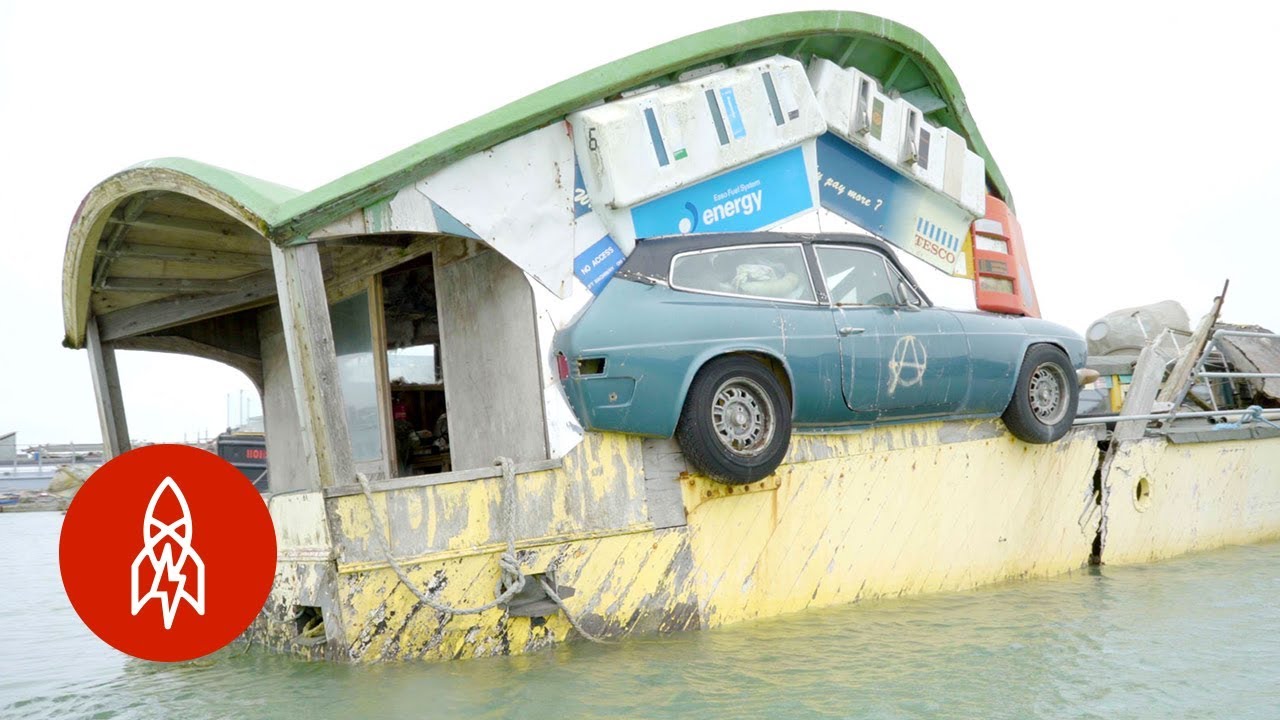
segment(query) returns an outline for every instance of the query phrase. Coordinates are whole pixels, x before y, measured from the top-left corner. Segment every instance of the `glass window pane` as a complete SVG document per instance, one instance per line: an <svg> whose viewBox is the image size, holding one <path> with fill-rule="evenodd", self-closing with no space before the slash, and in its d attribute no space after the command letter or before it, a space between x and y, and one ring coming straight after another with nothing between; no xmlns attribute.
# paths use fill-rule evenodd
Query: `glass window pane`
<svg viewBox="0 0 1280 720"><path fill-rule="evenodd" d="M697 290L773 299L813 301L814 296L801 248L797 246L762 246L756 247L736 248L678 256L672 264L671 285L680 289Z"/></svg>
<svg viewBox="0 0 1280 720"><path fill-rule="evenodd" d="M339 378L352 446L353 458L356 462L381 459L381 419L378 407L376 379L372 346L372 333L367 291L333 304L330 309Z"/></svg>
<svg viewBox="0 0 1280 720"><path fill-rule="evenodd" d="M435 384L439 382L436 371L436 350L434 344L429 344L388 350L388 374L391 384Z"/></svg>
<svg viewBox="0 0 1280 720"><path fill-rule="evenodd" d="M832 303L843 305L869 305L892 306L897 304L885 262L878 253L848 248L817 247L816 251Z"/></svg>

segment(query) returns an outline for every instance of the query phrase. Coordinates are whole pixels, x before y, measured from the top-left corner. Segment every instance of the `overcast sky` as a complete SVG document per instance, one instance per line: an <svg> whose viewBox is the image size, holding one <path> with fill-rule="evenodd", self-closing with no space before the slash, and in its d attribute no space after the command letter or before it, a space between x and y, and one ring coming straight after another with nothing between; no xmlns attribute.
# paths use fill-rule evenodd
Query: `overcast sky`
<svg viewBox="0 0 1280 720"><path fill-rule="evenodd" d="M61 349L61 268L67 228L79 202L96 182L138 161L167 155L188 157L308 190L499 105L591 67L691 32L779 10L778 2L597 4L387 3L365 1L338 8L311 2L287 9L268 3L86 3L71 10L48 2L0 2L0 344L0 433L19 430L19 443L97 441L99 434L85 352ZM1280 102L1273 87L1278 19L1265 3L1159 4L1146 11L1124 2L1048 4L894 2L824 3L885 16L919 30L940 50L960 80L974 115L1015 196L1044 316L1080 330L1110 310L1172 297L1198 318L1227 277L1232 278L1225 318L1280 328L1277 233L1271 213L1280 205L1280 145L1274 138ZM123 389L132 436L158 441L218 433L226 424L228 395L254 391L243 375L212 362L131 351L120 355Z"/></svg>

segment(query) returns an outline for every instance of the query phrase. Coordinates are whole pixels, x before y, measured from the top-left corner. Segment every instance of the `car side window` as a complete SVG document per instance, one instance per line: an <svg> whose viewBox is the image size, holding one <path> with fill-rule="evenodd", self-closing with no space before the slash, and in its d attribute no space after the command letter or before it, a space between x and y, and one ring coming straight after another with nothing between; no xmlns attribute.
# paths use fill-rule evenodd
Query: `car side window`
<svg viewBox="0 0 1280 720"><path fill-rule="evenodd" d="M900 272L893 268L890 273L891 278L894 282L899 284L901 292L904 296L900 298L901 302L918 307L923 307L927 305L922 297Z"/></svg>
<svg viewBox="0 0 1280 720"><path fill-rule="evenodd" d="M756 245L694 252L677 255L673 260L670 275L670 286L675 289L763 298L807 302L814 302L815 298L801 246L797 245Z"/></svg>
<svg viewBox="0 0 1280 720"><path fill-rule="evenodd" d="M893 289L894 278L890 275L883 259L878 253L867 250L826 246L817 246L815 250L829 296L835 305L861 305L894 306L898 301Z"/></svg>

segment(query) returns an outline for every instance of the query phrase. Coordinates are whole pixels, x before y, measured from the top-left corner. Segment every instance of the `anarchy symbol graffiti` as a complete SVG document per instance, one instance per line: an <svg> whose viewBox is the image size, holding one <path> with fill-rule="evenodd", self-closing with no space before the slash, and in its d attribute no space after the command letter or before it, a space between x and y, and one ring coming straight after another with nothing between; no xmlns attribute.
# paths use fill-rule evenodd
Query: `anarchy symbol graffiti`
<svg viewBox="0 0 1280 720"><path fill-rule="evenodd" d="M893 349L889 363L889 377L888 394L892 396L899 387L910 387L921 383L927 367L927 352L922 342L912 335L905 335L898 339Z"/></svg>

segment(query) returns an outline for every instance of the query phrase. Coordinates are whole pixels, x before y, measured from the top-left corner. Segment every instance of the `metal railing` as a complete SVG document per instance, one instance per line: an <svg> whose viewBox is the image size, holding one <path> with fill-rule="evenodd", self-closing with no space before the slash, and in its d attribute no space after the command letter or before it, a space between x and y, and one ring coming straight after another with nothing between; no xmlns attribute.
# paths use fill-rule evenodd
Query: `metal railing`
<svg viewBox="0 0 1280 720"><path fill-rule="evenodd" d="M1165 420L1165 424L1172 421L1175 416L1186 417L1191 414L1176 412L1195 386L1197 380L1202 381L1209 396L1209 401L1215 413L1220 411L1212 380L1255 379L1263 379L1280 378L1280 373L1213 371L1207 369L1207 361L1214 352L1223 357L1222 348L1218 346L1220 339L1228 337L1237 337L1280 340L1280 333L1219 329L1212 334L1195 366L1191 381L1174 404L1169 418Z"/></svg>
<svg viewBox="0 0 1280 720"><path fill-rule="evenodd" d="M1267 421L1280 420L1280 409L1265 409L1259 413L1252 408L1234 409L1222 409L1218 407L1217 398L1211 381L1227 379L1267 379L1280 378L1280 372L1246 372L1212 371L1206 369L1206 362L1215 354L1225 362L1218 340L1225 337L1239 337L1280 340L1280 333L1219 329L1213 333L1196 363L1187 385L1168 411L1142 414L1091 416L1077 418L1073 424L1077 426L1133 421L1162 421L1162 426L1166 426L1177 418L1236 418L1253 417ZM1198 382L1203 381L1213 410L1188 412L1178 411ZM1163 334L1155 340L1157 345L1163 339Z"/></svg>
<svg viewBox="0 0 1280 720"><path fill-rule="evenodd" d="M1170 412L1127 415L1089 416L1077 418L1073 424L1077 426L1137 420L1143 420L1150 421L1154 420L1171 419L1175 416L1171 410ZM1222 418L1252 415L1253 411L1249 409L1233 409L1229 410L1175 413L1177 418ZM1262 415L1263 419L1273 420L1280 419L1280 409L1263 410Z"/></svg>

